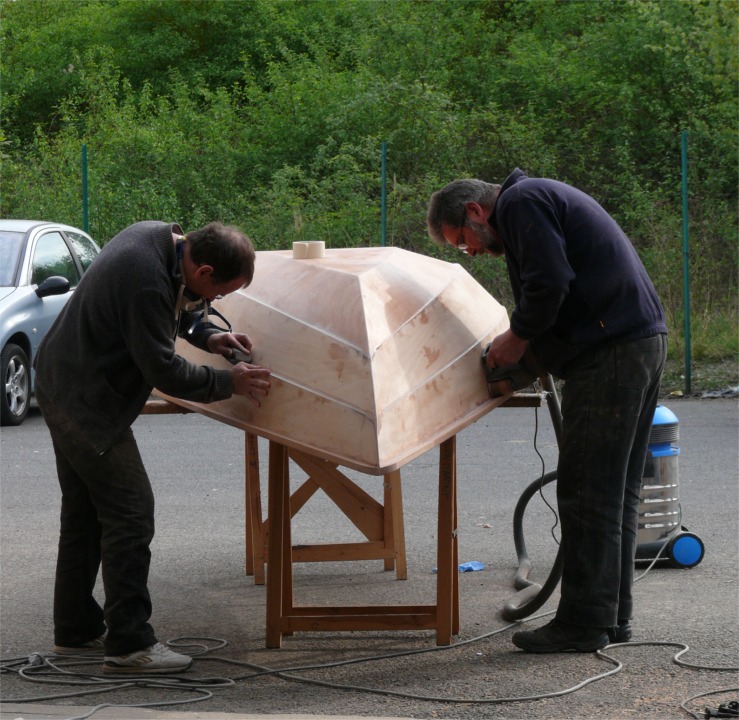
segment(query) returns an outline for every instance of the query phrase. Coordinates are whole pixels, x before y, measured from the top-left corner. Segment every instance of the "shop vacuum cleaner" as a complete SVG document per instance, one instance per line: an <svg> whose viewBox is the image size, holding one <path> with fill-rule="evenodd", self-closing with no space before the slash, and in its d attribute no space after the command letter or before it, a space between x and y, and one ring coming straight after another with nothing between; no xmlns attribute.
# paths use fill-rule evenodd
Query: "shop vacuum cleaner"
<svg viewBox="0 0 739 720"><path fill-rule="evenodd" d="M704 545L700 538L681 525L681 508L679 499L678 460L680 450L677 442L679 438L678 419L668 408L658 404L654 414L640 497L636 558L637 562L650 562L658 558L678 568L691 568L700 563L704 555Z"/></svg>
<svg viewBox="0 0 739 720"><path fill-rule="evenodd" d="M678 419L668 408L658 404L654 414L640 496L637 538L636 563L662 562L677 568L691 568L699 564L703 558L705 550L702 540L681 525L682 513L679 499L678 460L680 453ZM561 579L562 567L561 548L557 554L553 568L543 586L528 580L531 563L527 553L523 531L523 519L528 501L547 484L556 480L556 471L551 471L527 486L520 498L514 512L514 539L519 565L514 584L518 591L502 610L503 618L510 621L526 618L540 608L549 598ZM491 369L486 366L487 347L482 357L489 394L495 397L528 387L536 381L545 394L557 441L561 441L562 419L559 398L551 375L542 372L533 355L525 355L520 364L508 367Z"/></svg>

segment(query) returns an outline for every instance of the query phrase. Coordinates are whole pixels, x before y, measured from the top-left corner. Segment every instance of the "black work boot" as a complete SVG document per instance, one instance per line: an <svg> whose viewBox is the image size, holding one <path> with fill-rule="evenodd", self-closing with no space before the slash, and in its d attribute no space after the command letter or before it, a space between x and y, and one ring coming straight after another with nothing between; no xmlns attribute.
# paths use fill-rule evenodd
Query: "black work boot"
<svg viewBox="0 0 739 720"><path fill-rule="evenodd" d="M608 629L608 635L611 643L625 643L630 641L632 637L632 629L629 620L619 620L616 626Z"/></svg>
<svg viewBox="0 0 739 720"><path fill-rule="evenodd" d="M609 643L608 631L604 628L579 626L554 619L545 625L535 630L516 632L512 637L513 644L526 652L539 653L554 653L570 651L581 652L592 652L606 647Z"/></svg>

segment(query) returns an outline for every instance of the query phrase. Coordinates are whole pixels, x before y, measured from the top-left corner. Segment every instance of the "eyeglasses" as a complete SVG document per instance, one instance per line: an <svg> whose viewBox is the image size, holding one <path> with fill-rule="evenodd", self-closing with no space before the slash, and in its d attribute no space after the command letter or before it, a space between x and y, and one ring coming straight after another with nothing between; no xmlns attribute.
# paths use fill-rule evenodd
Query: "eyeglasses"
<svg viewBox="0 0 739 720"><path fill-rule="evenodd" d="M468 244L464 241L464 229L467 224L466 210L463 206L462 213L462 219L459 230L459 238L455 241L450 241L451 244L458 250L465 254L468 254L469 248Z"/></svg>

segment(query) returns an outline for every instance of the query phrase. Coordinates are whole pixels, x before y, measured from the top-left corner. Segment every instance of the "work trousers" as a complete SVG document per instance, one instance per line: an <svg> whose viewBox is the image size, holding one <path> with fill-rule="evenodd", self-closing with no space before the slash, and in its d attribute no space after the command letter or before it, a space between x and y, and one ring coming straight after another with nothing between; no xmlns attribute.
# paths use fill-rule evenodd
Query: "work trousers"
<svg viewBox="0 0 739 720"><path fill-rule="evenodd" d="M666 352L666 336L661 334L649 338L597 346L574 359L566 368L561 404L563 421L557 480L557 496L561 525L563 564L561 595L556 616L559 620L584 626L609 628L632 618L633 608L632 592L641 483Z"/></svg>
<svg viewBox="0 0 739 720"><path fill-rule="evenodd" d="M54 596L54 640L58 646L77 647L106 633L105 655L121 655L140 650L157 643L149 621L152 608L147 584L150 564L150 544L154 535L154 497L132 430L128 429L101 455L88 443L83 433L70 422L63 409L51 403L41 388L36 388L37 401L51 433L62 495L61 518ZM105 601L103 610L92 595L101 565Z"/></svg>

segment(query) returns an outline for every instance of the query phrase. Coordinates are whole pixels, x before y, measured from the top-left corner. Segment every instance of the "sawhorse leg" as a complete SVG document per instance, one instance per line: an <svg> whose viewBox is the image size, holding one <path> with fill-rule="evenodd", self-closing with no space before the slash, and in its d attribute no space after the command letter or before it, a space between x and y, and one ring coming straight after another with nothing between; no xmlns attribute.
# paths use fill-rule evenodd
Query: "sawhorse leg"
<svg viewBox="0 0 739 720"><path fill-rule="evenodd" d="M291 449L287 455L309 476L290 498L291 517L301 509L317 490L321 489L367 539L363 542L316 545L302 545L293 552L293 562L383 559L385 571L395 568L397 580L405 580L407 576L400 470L396 470L384 475L383 504L379 503L342 473L335 464ZM245 435L245 477L246 515L245 520L246 574L254 576L255 584L265 584L264 568L271 522L270 516L263 520L259 473L258 438L247 431Z"/></svg>
<svg viewBox="0 0 739 720"><path fill-rule="evenodd" d="M268 510L271 521L271 531L274 540L268 544L268 578L266 600L266 644L268 648L280 648L283 633L282 618L289 614L292 603L292 577L290 501L287 448L272 441L269 451L269 479Z"/></svg>
<svg viewBox="0 0 739 720"><path fill-rule="evenodd" d="M453 635L459 633L459 593L456 471L456 437L454 436L440 444L439 475L437 573L437 645L447 645L451 643Z"/></svg>
<svg viewBox="0 0 739 720"><path fill-rule="evenodd" d="M281 648L282 636L301 631L415 630L435 629L437 645L448 645L459 631L459 590L457 536L456 463L455 438L451 438L440 445L438 521L438 545L437 596L435 605L322 606L294 606L292 566L294 560L290 529L291 519L288 450L274 441L270 443L269 460L269 502L270 532L267 559L267 596L266 645L270 648Z"/></svg>
<svg viewBox="0 0 739 720"><path fill-rule="evenodd" d="M268 530L263 524L258 451L258 436L245 431L245 507L246 575L253 575L255 584L262 585L265 581L265 574L264 569L266 560L265 551L268 540L267 536Z"/></svg>

